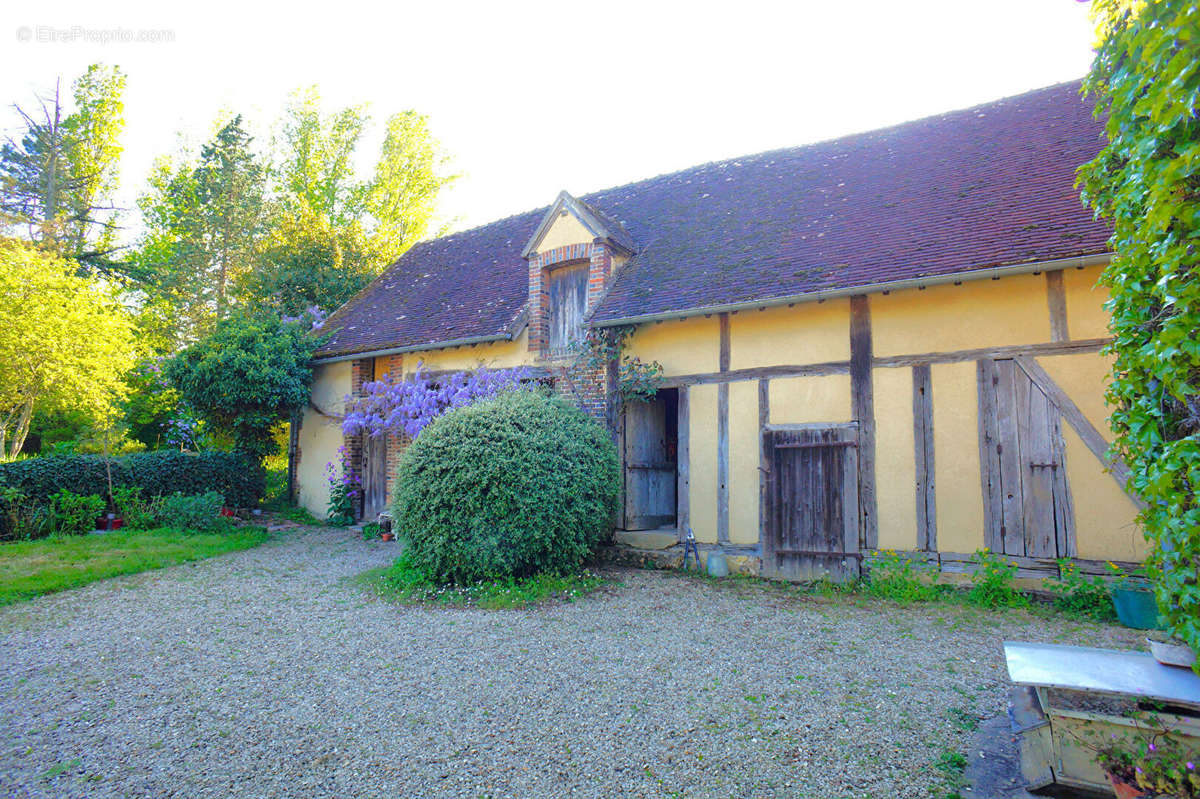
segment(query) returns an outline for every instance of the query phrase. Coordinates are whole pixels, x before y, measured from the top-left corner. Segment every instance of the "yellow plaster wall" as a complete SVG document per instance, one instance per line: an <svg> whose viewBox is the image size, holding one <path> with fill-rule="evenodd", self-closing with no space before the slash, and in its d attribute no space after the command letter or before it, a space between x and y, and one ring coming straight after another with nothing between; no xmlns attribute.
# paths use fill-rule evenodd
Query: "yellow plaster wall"
<svg viewBox="0 0 1200 799"><path fill-rule="evenodd" d="M1141 561L1148 555L1148 549L1142 533L1134 520L1138 510L1131 500L1069 425L1063 424L1063 432L1066 449L1067 474L1074 504L1076 527L1076 546L1079 557L1087 559Z"/></svg>
<svg viewBox="0 0 1200 799"><path fill-rule="evenodd" d="M730 525L729 533L731 544L755 546L759 541L760 474L759 470L760 460L758 410L758 381L740 381L729 384L730 483L729 504Z"/></svg>
<svg viewBox="0 0 1200 799"><path fill-rule="evenodd" d="M539 242L536 247L537 252L544 252L559 247L574 244L585 243L591 243L595 238L572 213L567 212L558 216Z"/></svg>
<svg viewBox="0 0 1200 799"><path fill-rule="evenodd" d="M1041 357L1036 360L1077 405L1091 424L1110 442L1113 437L1107 421L1111 411L1104 398L1112 363L1111 357L1095 352Z"/></svg>
<svg viewBox="0 0 1200 799"><path fill-rule="evenodd" d="M1051 340L1045 275L1019 275L996 280L969 281L959 285L932 286L923 291L915 289L869 296L875 356L899 355L1045 342Z"/></svg>
<svg viewBox="0 0 1200 799"><path fill-rule="evenodd" d="M420 363L425 371L468 370L484 366L490 368L506 368L533 364L535 355L528 350L528 328L515 340L442 349L405 353L403 366L405 375L415 372Z"/></svg>
<svg viewBox="0 0 1200 799"><path fill-rule="evenodd" d="M940 551L970 553L984 546L984 519L978 444L978 408L976 366L974 362L931 365L935 470L935 491L937 510L937 546Z"/></svg>
<svg viewBox="0 0 1200 799"><path fill-rule="evenodd" d="M689 444L689 520L698 541L706 543L716 543L718 539L716 519L717 473L717 387L713 385L699 385L688 388Z"/></svg>
<svg viewBox="0 0 1200 799"><path fill-rule="evenodd" d="M913 419L912 372L910 368L873 369L873 385L876 427L876 488L879 547L885 549L912 550L917 548L914 436Z"/></svg>
<svg viewBox="0 0 1200 799"><path fill-rule="evenodd" d="M769 386L769 420L771 424L790 424L852 421L851 382L848 374L771 379Z"/></svg>
<svg viewBox="0 0 1200 799"><path fill-rule="evenodd" d="M711 317L699 317L641 325L637 327L627 344L627 352L647 362L656 361L662 364L666 376L716 372L719 368L719 320L715 315Z"/></svg>
<svg viewBox="0 0 1200 799"><path fill-rule="evenodd" d="M1072 339L1104 338L1109 335L1107 327L1109 315L1102 305L1109 299L1108 289L1096 285L1099 277L1103 271L1103 267L1091 267L1083 269L1063 269L1064 286L1066 299L1068 328Z"/></svg>
<svg viewBox="0 0 1200 799"><path fill-rule="evenodd" d="M804 303L789 307L770 308L760 311L739 312L730 317L730 341L731 369L739 369L766 366L816 363L849 359L849 299L843 299L820 303Z"/></svg>
<svg viewBox="0 0 1200 799"><path fill-rule="evenodd" d="M351 390L351 361L341 361L315 367L310 407L304 409L299 436L299 460L296 473L298 502L318 518L326 518L329 499L329 488L325 473L325 464L337 458L337 452L343 441L340 416L344 413L344 398ZM315 406L326 414L319 413L311 406Z"/></svg>

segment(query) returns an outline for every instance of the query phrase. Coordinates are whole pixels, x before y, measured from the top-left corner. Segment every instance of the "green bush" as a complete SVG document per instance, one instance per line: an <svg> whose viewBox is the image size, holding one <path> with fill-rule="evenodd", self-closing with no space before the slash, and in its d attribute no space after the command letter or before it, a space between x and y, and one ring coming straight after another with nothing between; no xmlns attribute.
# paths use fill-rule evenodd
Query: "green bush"
<svg viewBox="0 0 1200 799"><path fill-rule="evenodd" d="M157 451L126 456L121 460L129 467L130 477L128 484L140 486L147 498L169 495L176 492L191 495L218 491L227 505L234 507L255 507L265 492L265 474L257 464L250 464L241 454L214 451L191 454L174 451Z"/></svg>
<svg viewBox="0 0 1200 799"><path fill-rule="evenodd" d="M986 548L975 552L970 561L975 567L970 577L971 586L967 593L967 601L976 605L989 608L1010 607L1023 607L1029 605L1029 598L1015 589L1014 581L1017 571L1017 565L1000 554L991 552Z"/></svg>
<svg viewBox="0 0 1200 799"><path fill-rule="evenodd" d="M31 539L45 536L49 510L45 503L31 500L26 493L15 487L9 486L0 486L0 540L11 539Z"/></svg>
<svg viewBox="0 0 1200 799"><path fill-rule="evenodd" d="M244 457L234 453L208 452L193 454L164 450L112 458L110 463L114 492L118 487L135 486L141 489L141 495L149 500L174 493L197 494L215 491L221 494L229 505L243 507L256 506L264 491L264 476L262 470L248 463ZM63 489L82 495L110 496L105 459L100 456L65 456L36 458L0 464L0 486L18 489L28 501L47 505L54 494ZM10 524L1 521L0 535L13 535ZM10 515L6 507L0 507L0 521ZM1 496L0 505L7 505Z"/></svg>
<svg viewBox="0 0 1200 799"><path fill-rule="evenodd" d="M162 498L157 509L157 521L161 526L188 532L206 533L227 530L232 524L232 520L219 515L224 502L222 496L216 492L208 492L197 495L187 495L176 493Z"/></svg>
<svg viewBox="0 0 1200 799"><path fill-rule="evenodd" d="M1114 232L1109 244L1114 256L1100 279L1109 292L1112 374L1107 393L1115 439L1112 449L1129 467L1127 486L1145 502L1139 518L1153 547L1147 563L1160 609L1172 632L1195 649L1200 649L1200 393L1200 271L1197 267L1197 246L1200 242L1200 143L1200 41L1195 0L1159 0L1147 3L1098 0L1091 5L1102 36L1085 89L1097 99L1097 112L1104 121L1108 142L1094 160L1079 170L1086 197L1098 214L1111 220Z"/></svg>
<svg viewBox="0 0 1200 799"><path fill-rule="evenodd" d="M136 530L150 529L154 527L159 504L161 497L145 501L142 497L142 489L137 486L115 486L113 492L113 504L117 512L123 520L124 526Z"/></svg>
<svg viewBox="0 0 1200 799"><path fill-rule="evenodd" d="M937 584L938 567L901 555L891 549L874 553L867 561L868 576L861 588L869 595L902 603L932 601L943 596L948 587Z"/></svg>
<svg viewBox="0 0 1200 799"><path fill-rule="evenodd" d="M48 533L58 535L78 535L85 534L95 529L98 518L106 511L107 502L98 495L82 495L63 489L51 497L49 505Z"/></svg>
<svg viewBox="0 0 1200 799"><path fill-rule="evenodd" d="M611 528L620 477L616 449L607 431L579 410L561 400L523 391L500 395L441 415L421 432L405 452L398 467L393 513L398 534L405 542L412 565L439 583L460 583L574 570Z"/></svg>
<svg viewBox="0 0 1200 799"><path fill-rule="evenodd" d="M1045 580L1043 585L1054 596L1053 603L1058 610L1071 615L1092 617L1104 621L1110 621L1116 618L1109 586L1101 576L1086 577L1080 572L1077 565L1067 557L1058 561L1060 576L1058 580Z"/></svg>

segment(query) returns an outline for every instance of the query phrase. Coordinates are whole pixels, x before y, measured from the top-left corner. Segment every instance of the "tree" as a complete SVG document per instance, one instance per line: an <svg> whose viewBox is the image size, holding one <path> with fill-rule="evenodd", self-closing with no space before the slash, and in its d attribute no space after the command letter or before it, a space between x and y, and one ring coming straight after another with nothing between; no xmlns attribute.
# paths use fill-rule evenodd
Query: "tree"
<svg viewBox="0 0 1200 799"><path fill-rule="evenodd" d="M12 240L0 241L0 460L13 460L22 450L34 410L85 410L102 419L111 419L125 390L122 376L132 363L134 350L132 328L126 313L97 280L78 276L74 264L42 249Z"/></svg>
<svg viewBox="0 0 1200 799"><path fill-rule="evenodd" d="M194 340L212 327L213 321L225 317L230 307L230 291L236 280L254 269L254 251L263 227L265 209L264 188L266 168L251 148L252 138L243 128L240 114L228 122L201 148L197 161L190 164L186 157L177 163L160 159L150 177L150 191L140 202L146 229L131 273L142 282L150 301L167 301L164 310L177 315L182 340Z"/></svg>
<svg viewBox="0 0 1200 799"><path fill-rule="evenodd" d="M1110 291L1112 343L1107 351L1116 356L1108 396L1113 409L1114 451L1125 459L1131 471L1130 486L1146 503L1140 519L1153 546L1150 560L1159 606L1173 632L1200 651L1200 505L1196 502L1200 476L1200 303L1200 68L1200 9L1191 0L1164 0L1148 3L1125 0L1095 0L1094 9L1102 38L1085 89L1098 99L1097 114L1105 120L1108 143L1095 160L1081 168L1080 176L1085 195L1099 214L1112 219L1114 258L1101 279Z"/></svg>
<svg viewBox="0 0 1200 799"><path fill-rule="evenodd" d="M307 213L327 217L331 225L338 228L360 221L364 211L367 188L356 179L354 157L370 119L365 106L348 107L327 115L322 112L319 90L314 86L293 93L285 110L282 125L282 151L279 157L280 201L294 214Z"/></svg>
<svg viewBox="0 0 1200 799"><path fill-rule="evenodd" d="M257 250L255 268L243 274L237 286L237 296L244 305L270 309L282 315L297 315L309 308L336 309L375 277L368 243L360 225L355 223L339 228L334 227L327 218L302 208L296 211L279 210L270 220Z"/></svg>
<svg viewBox="0 0 1200 799"><path fill-rule="evenodd" d="M339 306L429 232L439 191L453 179L442 174L445 160L424 116L408 110L388 118L380 155L370 180L359 180L354 169L359 147L370 119L363 105L324 113L316 87L294 93L285 112L277 163L278 193L268 235L262 239L255 270L246 274L239 291L244 303L278 308L281 313L295 313L314 304L330 310Z"/></svg>
<svg viewBox="0 0 1200 799"><path fill-rule="evenodd" d="M40 98L37 111L15 107L23 122L21 134L0 146L0 211L8 228L25 228L29 239L62 255L102 271L112 271L111 255L117 248L115 240L117 209L110 203L117 186L121 149L119 138L124 126L123 107L125 76L118 68L93 65L73 84L74 111L66 113L57 86L52 98Z"/></svg>
<svg viewBox="0 0 1200 799"><path fill-rule="evenodd" d="M247 455L255 463L276 450L277 444L272 434L272 427L290 417L292 411L303 406L309 400L312 371L309 361L321 339L311 334L311 324L302 320L286 322L273 315L236 313L218 323L212 333L179 353L167 363L166 373L184 400L218 431L233 437L235 449Z"/></svg>

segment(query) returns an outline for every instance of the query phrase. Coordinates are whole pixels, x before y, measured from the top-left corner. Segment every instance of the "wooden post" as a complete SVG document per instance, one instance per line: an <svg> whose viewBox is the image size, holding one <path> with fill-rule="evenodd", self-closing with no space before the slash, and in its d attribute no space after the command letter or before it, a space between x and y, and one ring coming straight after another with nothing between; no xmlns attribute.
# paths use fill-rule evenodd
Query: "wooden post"
<svg viewBox="0 0 1200 799"><path fill-rule="evenodd" d="M869 303L866 295L855 295L850 298L851 317L850 326L850 370L854 417L859 424L858 471L859 478L860 542L866 549L876 549L878 540L877 506L875 483L875 428L872 373L873 349Z"/></svg>
<svg viewBox="0 0 1200 799"><path fill-rule="evenodd" d="M730 544L729 528L729 382L723 382L718 385L717 456L717 522L718 544ZM719 318L720 325L719 366L721 372L728 372L730 367L730 322L728 313L720 313Z"/></svg>
<svg viewBox="0 0 1200 799"><path fill-rule="evenodd" d="M1070 337L1068 327L1066 301L1063 274L1061 270L1046 272L1047 294L1048 307L1051 330L1051 340L1055 342L1069 341Z"/></svg>
<svg viewBox="0 0 1200 799"><path fill-rule="evenodd" d="M760 453L759 464L760 489L759 526L759 541L764 565L773 555L767 531L767 513L771 503L769 493L771 489L767 437L767 427L770 421L769 380L762 379L758 381L758 440Z"/></svg>
<svg viewBox="0 0 1200 799"><path fill-rule="evenodd" d="M677 534L680 541L684 540L690 520L690 429L689 388L684 386L678 389L677 410L677 523Z"/></svg>
<svg viewBox="0 0 1200 799"><path fill-rule="evenodd" d="M913 389L914 450L916 473L916 505L918 548L927 551L937 551L936 495L935 486L931 369L928 364L913 366L912 380Z"/></svg>

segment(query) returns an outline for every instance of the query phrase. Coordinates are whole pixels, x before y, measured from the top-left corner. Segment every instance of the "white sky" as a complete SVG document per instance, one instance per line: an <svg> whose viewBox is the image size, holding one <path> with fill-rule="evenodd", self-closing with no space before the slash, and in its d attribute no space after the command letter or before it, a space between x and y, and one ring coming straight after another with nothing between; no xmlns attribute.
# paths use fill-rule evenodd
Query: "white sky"
<svg viewBox="0 0 1200 799"><path fill-rule="evenodd" d="M291 4L279 7L243 2L166 3L42 2L8 10L0 27L0 100L25 104L61 75L66 86L92 62L117 63L128 75L121 203L131 207L155 156L175 151L180 131L196 142L206 136L222 110L241 111L264 142L289 90L316 82L331 106L369 102L377 120L408 107L426 113L462 179L443 199L442 214L460 229L547 204L561 188L580 194L708 161L820 140L958 108L1078 77L1089 67L1093 37L1086 3L1075 0L926 0L657 2L653 0L425 2ZM68 30L169 30L173 42L44 41L44 27ZM11 131L11 113L0 118Z"/></svg>

